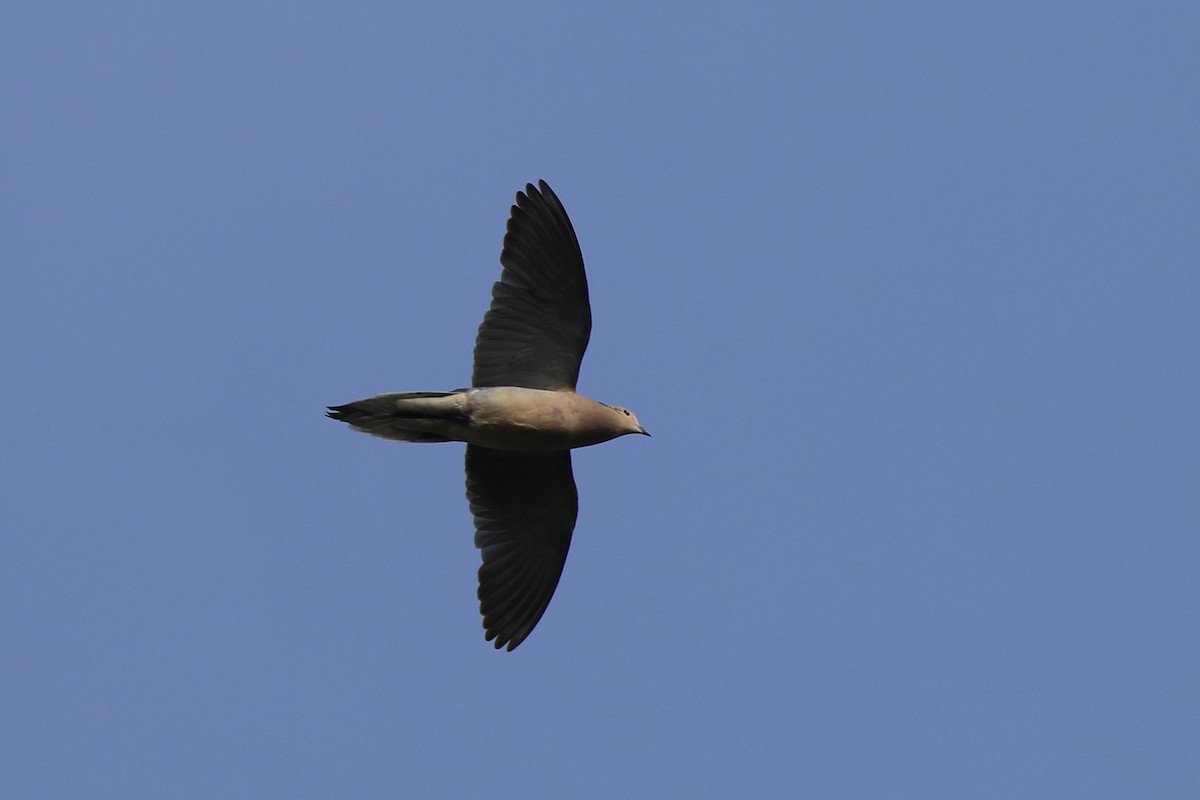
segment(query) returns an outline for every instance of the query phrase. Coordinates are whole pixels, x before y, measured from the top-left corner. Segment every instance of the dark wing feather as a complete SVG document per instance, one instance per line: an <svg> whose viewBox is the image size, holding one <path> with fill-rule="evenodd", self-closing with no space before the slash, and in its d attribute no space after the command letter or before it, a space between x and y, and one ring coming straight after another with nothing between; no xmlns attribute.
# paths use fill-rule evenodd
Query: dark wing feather
<svg viewBox="0 0 1200 800"><path fill-rule="evenodd" d="M486 640L495 640L495 648L514 649L528 636L545 612L561 576L577 515L578 503L569 450L540 453L501 451L468 444L466 452L467 493L476 528L475 543L482 555L478 594Z"/></svg>
<svg viewBox="0 0 1200 800"><path fill-rule="evenodd" d="M500 280L494 284L491 305L480 326L475 344L472 386L510 386L554 390L575 388L581 361L590 338L591 316L583 259L575 231L560 201L543 180L537 188L528 183L524 192L519 192L511 211L500 259L503 268Z"/></svg>

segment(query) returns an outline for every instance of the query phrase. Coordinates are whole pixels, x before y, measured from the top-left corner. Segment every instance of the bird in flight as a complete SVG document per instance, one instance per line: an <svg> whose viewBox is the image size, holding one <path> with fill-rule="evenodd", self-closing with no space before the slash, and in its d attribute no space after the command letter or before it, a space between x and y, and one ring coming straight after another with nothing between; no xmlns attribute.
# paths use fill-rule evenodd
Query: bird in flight
<svg viewBox="0 0 1200 800"><path fill-rule="evenodd" d="M544 614L561 576L577 516L578 503L569 450L604 442L626 434L648 434L631 411L589 399L575 392L581 361L590 338L591 314L583 258L575 231L561 202L544 180L518 193L508 221L500 259L502 271L477 334L471 388L445 392L388 393L329 408L327 415L367 434L404 442L466 442L466 491L475 526L475 546L481 550L478 595L486 640L511 651L523 642Z"/></svg>

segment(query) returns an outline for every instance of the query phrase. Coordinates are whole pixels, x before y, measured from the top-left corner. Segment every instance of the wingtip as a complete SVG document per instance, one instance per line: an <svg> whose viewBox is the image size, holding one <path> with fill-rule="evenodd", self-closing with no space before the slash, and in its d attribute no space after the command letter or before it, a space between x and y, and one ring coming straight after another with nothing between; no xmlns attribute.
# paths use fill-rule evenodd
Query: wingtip
<svg viewBox="0 0 1200 800"><path fill-rule="evenodd" d="M526 183L524 190L517 193L517 201L519 206L522 199L532 199L544 196L552 199L558 203L558 198L551 187L546 180L539 178L535 184L531 182Z"/></svg>
<svg viewBox="0 0 1200 800"><path fill-rule="evenodd" d="M494 631L485 631L485 641L490 642L496 650L504 650L510 653L524 641L524 637L506 639Z"/></svg>

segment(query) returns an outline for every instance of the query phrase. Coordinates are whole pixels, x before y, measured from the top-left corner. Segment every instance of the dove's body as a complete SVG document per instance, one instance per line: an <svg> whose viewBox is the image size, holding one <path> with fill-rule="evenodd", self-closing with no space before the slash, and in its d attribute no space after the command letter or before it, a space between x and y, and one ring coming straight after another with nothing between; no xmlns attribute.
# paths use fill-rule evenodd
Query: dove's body
<svg viewBox="0 0 1200 800"><path fill-rule="evenodd" d="M541 452L565 450L598 444L628 433L644 432L627 410L603 404L568 390L553 391L505 386L466 389L447 393L393 393L380 395L333 408L339 419L364 432L400 441L421 442L457 441L505 451Z"/></svg>
<svg viewBox="0 0 1200 800"><path fill-rule="evenodd" d="M593 401L574 392L580 364L590 336L591 316L583 261L576 235L563 206L544 181L536 188L528 184L512 208L500 260L504 267L476 338L472 388L449 392L388 393L329 408L329 416L376 436L410 442L466 442L467 493L476 528L475 543L482 553L478 595L487 639L511 650L525 640L543 614L561 576L577 515L577 496L571 468L570 449L601 443L628 433L648 434L629 411Z"/></svg>

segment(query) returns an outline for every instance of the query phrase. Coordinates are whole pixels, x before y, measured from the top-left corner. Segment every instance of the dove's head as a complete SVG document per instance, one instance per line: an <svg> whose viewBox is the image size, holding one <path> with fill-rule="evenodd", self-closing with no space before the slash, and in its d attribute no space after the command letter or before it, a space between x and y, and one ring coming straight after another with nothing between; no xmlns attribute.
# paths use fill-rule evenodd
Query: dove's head
<svg viewBox="0 0 1200 800"><path fill-rule="evenodd" d="M618 419L618 427L619 431L618 435L633 434L638 434L650 436L649 432L639 423L636 416L630 410L617 406L608 406Z"/></svg>

